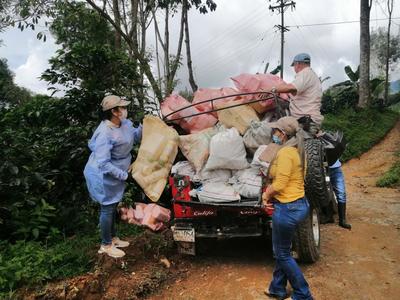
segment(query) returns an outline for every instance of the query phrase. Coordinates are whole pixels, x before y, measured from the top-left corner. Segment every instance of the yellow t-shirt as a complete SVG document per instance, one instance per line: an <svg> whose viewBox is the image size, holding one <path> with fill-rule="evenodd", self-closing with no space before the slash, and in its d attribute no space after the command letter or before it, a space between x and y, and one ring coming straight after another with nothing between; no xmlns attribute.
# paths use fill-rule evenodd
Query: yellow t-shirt
<svg viewBox="0 0 400 300"><path fill-rule="evenodd" d="M295 147L286 146L280 149L270 167L269 173L272 180L272 187L278 193L273 197L283 203L292 202L305 196L303 173L301 166L300 155Z"/></svg>

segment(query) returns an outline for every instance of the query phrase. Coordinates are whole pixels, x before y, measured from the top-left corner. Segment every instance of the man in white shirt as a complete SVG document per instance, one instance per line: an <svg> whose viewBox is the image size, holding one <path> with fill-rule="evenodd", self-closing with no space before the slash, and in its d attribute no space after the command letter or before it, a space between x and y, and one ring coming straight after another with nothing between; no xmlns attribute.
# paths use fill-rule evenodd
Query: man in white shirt
<svg viewBox="0 0 400 300"><path fill-rule="evenodd" d="M308 116L310 117L316 128L320 128L323 118L320 111L322 92L322 87L319 78L314 71L310 68L311 58L307 53L300 53L295 56L293 60L292 65L296 74L293 82L288 84L282 83L271 89L271 92L284 93L291 93L294 97L291 99L289 109L292 116L299 120L299 123L303 123L301 119Z"/></svg>

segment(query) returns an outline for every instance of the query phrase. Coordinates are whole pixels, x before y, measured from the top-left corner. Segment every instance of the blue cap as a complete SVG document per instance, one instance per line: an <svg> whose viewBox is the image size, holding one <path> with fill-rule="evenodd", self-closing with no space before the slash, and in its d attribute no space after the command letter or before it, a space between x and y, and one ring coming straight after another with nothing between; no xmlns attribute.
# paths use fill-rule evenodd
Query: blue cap
<svg viewBox="0 0 400 300"><path fill-rule="evenodd" d="M294 58L292 63L291 66L294 66L294 63L297 62L310 63L311 61L310 55L306 53L299 53L301 54L297 54Z"/></svg>

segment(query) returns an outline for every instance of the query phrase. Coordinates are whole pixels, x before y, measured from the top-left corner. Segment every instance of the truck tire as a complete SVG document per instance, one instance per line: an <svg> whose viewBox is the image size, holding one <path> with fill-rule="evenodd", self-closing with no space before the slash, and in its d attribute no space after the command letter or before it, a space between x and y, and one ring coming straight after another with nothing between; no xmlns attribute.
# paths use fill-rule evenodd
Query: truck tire
<svg viewBox="0 0 400 300"><path fill-rule="evenodd" d="M326 178L329 178L327 171L327 164L324 164L325 159L325 155L322 142L317 139L309 139L305 141L306 163L305 188L306 196L312 205L317 208L321 216L321 223L325 223L332 222L335 209L334 197L333 190L330 183Z"/></svg>
<svg viewBox="0 0 400 300"><path fill-rule="evenodd" d="M310 204L310 211L308 215L305 220L301 223L296 231L294 242L294 249L300 262L308 263L312 263L316 262L319 258L320 254L320 230L319 213L317 208Z"/></svg>

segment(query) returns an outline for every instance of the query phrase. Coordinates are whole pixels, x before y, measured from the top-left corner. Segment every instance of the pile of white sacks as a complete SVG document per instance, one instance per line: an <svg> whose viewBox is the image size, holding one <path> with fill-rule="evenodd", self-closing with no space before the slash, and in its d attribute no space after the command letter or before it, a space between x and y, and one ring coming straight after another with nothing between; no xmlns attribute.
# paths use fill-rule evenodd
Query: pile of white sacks
<svg viewBox="0 0 400 300"><path fill-rule="evenodd" d="M248 199L255 199L260 196L263 182L262 174L266 174L271 160L278 149L276 144L271 144L271 131L268 120L260 121L252 120L242 136L236 127L227 128L223 125L218 124L212 128L207 129L194 134L179 136L179 148L187 160L176 163L172 168L171 173L190 177L192 182L196 182L198 187L190 192L192 197L197 197L199 201L207 203L216 202L233 202Z"/></svg>

